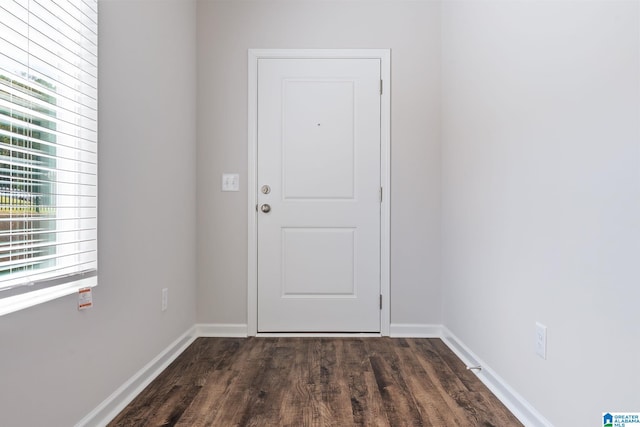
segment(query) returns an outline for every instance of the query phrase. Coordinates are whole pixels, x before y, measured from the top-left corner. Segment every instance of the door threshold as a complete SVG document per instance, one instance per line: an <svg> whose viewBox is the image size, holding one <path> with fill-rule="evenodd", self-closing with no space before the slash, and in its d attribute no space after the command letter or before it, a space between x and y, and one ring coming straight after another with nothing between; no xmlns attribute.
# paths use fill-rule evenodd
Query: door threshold
<svg viewBox="0 0 640 427"><path fill-rule="evenodd" d="M333 332L258 332L255 336L259 338L262 337L304 337L308 338L321 337L329 337L333 338L338 337L355 337L359 338L364 337L380 337L383 335L380 333L373 333L369 332L365 333L359 332L355 332L351 333L347 332L341 332L337 333Z"/></svg>

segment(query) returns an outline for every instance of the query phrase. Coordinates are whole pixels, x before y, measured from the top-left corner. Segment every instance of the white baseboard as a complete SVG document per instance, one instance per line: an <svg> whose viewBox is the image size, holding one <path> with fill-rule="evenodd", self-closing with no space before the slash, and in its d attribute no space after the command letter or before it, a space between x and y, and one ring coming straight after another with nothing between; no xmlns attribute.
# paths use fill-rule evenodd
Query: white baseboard
<svg viewBox="0 0 640 427"><path fill-rule="evenodd" d="M245 324L196 324L195 326L197 337L235 337L244 338L248 336L248 326Z"/></svg>
<svg viewBox="0 0 640 427"><path fill-rule="evenodd" d="M446 327L442 326L442 334L441 338L446 345L468 366L480 366L483 368L479 371L473 371L477 376L516 417L527 427L554 427L549 421L512 388L452 333Z"/></svg>
<svg viewBox="0 0 640 427"><path fill-rule="evenodd" d="M405 338L440 338L442 335L442 325L432 324L392 324L390 326L390 337Z"/></svg>
<svg viewBox="0 0 640 427"><path fill-rule="evenodd" d="M76 424L75 427L100 427L105 426L119 414L135 397L176 359L197 337L195 326L191 328L170 345L115 391L99 405Z"/></svg>

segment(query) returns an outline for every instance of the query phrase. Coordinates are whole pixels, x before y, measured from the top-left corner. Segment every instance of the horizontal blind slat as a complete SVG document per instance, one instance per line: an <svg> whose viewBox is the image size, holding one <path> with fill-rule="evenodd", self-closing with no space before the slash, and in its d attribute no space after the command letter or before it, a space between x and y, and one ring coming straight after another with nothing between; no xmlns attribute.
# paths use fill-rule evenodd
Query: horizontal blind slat
<svg viewBox="0 0 640 427"><path fill-rule="evenodd" d="M60 229L56 230L34 229L21 229L10 231L4 232L0 231L0 239L10 239L14 237L18 237L23 235L27 232L31 235L37 237L37 236L53 234L65 233L69 233L86 232L91 231L96 227L89 227L87 228L74 228L67 230ZM0 243L0 245L4 245L4 243Z"/></svg>
<svg viewBox="0 0 640 427"><path fill-rule="evenodd" d="M60 118L50 114L55 114L58 112L40 107L36 104L28 105L28 102L23 102L20 98L14 97L9 97L0 89L0 117L5 126L9 125L16 128L13 133L21 129L31 129L35 130L42 129L48 133L54 132L80 138L89 138L97 133L97 123L86 122L92 127L85 126L60 119ZM34 124L35 120L39 125Z"/></svg>
<svg viewBox="0 0 640 427"><path fill-rule="evenodd" d="M0 270L11 268L15 265L21 265L27 262L41 262L41 260L58 258L78 254L75 252L69 252L65 253L60 251L66 247L72 248L76 248L78 244L94 242L94 239L83 239L77 239L66 242L43 242L28 244L21 244L17 245L15 251L5 248L0 250L0 260L7 258L18 258L27 253L38 254L42 253L42 249L53 248L57 249L56 255L48 255L37 258L20 259L9 261L0 261Z"/></svg>
<svg viewBox="0 0 640 427"><path fill-rule="evenodd" d="M72 267L51 267L40 270L37 273L33 272L29 272L19 275L12 279L0 281L0 286L4 289L5 293L20 293L21 288L25 287L24 282L30 287L42 283L47 283L64 284L66 278L70 278L71 282L75 281L75 276L82 280L82 277L91 277L91 275L95 278L97 271L97 260L81 262Z"/></svg>
<svg viewBox="0 0 640 427"><path fill-rule="evenodd" d="M59 138L64 141L74 141L74 143L82 146L87 151L96 151L96 146L97 132L86 130L88 129L78 129L78 134L74 135L61 132L30 123L27 128L28 130L35 131L41 134L45 137L58 141ZM18 130L25 128L25 123L22 121L6 115L0 114L0 125L6 129L7 127ZM16 132L10 132L17 137L28 137L28 135L23 135ZM72 146L67 143L65 146L72 148ZM46 140L42 142L50 142Z"/></svg>

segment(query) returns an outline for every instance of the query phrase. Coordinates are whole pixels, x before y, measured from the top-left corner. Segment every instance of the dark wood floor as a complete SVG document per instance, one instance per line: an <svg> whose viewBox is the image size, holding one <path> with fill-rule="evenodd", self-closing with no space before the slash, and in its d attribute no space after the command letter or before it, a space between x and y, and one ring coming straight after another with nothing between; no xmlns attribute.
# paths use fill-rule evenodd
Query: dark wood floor
<svg viewBox="0 0 640 427"><path fill-rule="evenodd" d="M439 339L340 338L199 338L122 412L108 426L116 426L427 426L522 426L518 421Z"/></svg>

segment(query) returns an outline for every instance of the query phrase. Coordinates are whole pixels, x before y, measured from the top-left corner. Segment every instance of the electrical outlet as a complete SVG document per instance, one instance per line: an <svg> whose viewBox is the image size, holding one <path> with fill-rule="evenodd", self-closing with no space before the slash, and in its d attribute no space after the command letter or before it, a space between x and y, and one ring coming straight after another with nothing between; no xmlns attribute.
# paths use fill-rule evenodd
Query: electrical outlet
<svg viewBox="0 0 640 427"><path fill-rule="evenodd" d="M547 330L546 326L536 321L535 349L536 354L543 359L546 359Z"/></svg>
<svg viewBox="0 0 640 427"><path fill-rule="evenodd" d="M168 288L163 288L162 291L162 299L161 310L163 311L167 310L168 304Z"/></svg>

